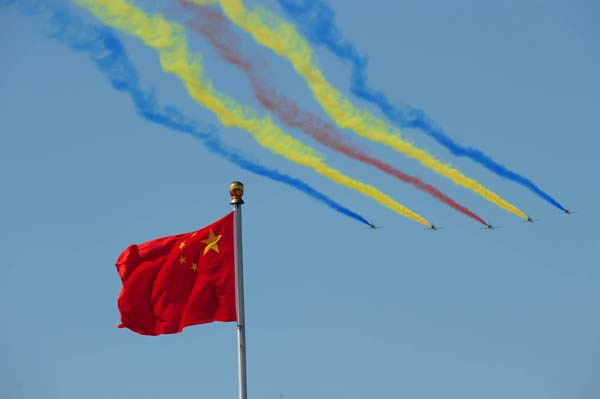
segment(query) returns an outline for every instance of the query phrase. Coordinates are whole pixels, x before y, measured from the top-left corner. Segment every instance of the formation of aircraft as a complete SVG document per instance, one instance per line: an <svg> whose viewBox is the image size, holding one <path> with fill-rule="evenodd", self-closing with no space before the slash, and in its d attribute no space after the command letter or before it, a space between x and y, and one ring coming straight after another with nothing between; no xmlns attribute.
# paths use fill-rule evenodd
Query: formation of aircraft
<svg viewBox="0 0 600 399"><path fill-rule="evenodd" d="M499 226L495 226L491 224L486 224L486 226L482 228L484 229L493 230L500 228ZM562 214L571 215L577 212L568 209L564 209L561 213ZM443 228L432 224L431 226L426 229L429 230L437 231ZM369 227L366 227L375 230L382 228L383 228L383 226L379 226L371 223L369 223ZM539 219L534 219L528 216L526 221L522 221L528 223L533 223L539 221Z"/></svg>

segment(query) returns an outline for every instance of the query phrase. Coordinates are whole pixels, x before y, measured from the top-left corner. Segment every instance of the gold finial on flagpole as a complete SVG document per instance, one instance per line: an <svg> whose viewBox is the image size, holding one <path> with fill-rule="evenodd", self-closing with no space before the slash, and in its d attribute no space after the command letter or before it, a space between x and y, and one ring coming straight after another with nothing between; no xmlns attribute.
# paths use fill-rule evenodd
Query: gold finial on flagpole
<svg viewBox="0 0 600 399"><path fill-rule="evenodd" d="M244 186L241 182L237 181L235 181L230 184L229 189L230 194L231 198L230 204L233 205L239 205L244 204L244 202L242 198L244 193Z"/></svg>

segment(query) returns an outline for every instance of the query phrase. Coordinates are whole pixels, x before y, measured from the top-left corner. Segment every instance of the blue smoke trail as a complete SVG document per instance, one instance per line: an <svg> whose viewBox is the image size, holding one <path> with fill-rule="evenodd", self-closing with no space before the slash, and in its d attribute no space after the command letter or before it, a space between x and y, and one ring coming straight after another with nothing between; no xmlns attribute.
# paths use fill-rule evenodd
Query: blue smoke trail
<svg viewBox="0 0 600 399"><path fill-rule="evenodd" d="M420 130L448 149L453 155L461 157L468 157L498 175L513 181L525 187L554 206L565 212L565 208L561 204L527 178L503 166L481 151L475 148L463 146L450 137L427 116L424 111L408 106L397 107L393 105L384 93L368 86L367 81L367 58L360 55L357 50L348 40L344 39L338 28L334 24L335 13L330 7L320 0L277 0L287 14L291 18L297 23L313 44L324 46L339 58L350 63L352 68L351 79L351 90L353 94L375 105L397 126L415 128Z"/></svg>
<svg viewBox="0 0 600 399"><path fill-rule="evenodd" d="M37 0L24 1L14 0L0 0L0 6L16 5L20 11L28 15L42 15L48 19L50 31L48 35L56 39L76 51L89 54L92 60L116 90L127 93L133 101L137 112L142 118L174 130L188 134L200 140L208 150L253 173L288 185L310 196L342 214L368 225L371 225L365 218L343 206L313 188L305 182L259 164L250 160L221 142L216 128L202 125L185 117L173 106L158 106L153 93L140 89L138 74L128 57L124 47L112 30L106 27L87 24L65 9Z"/></svg>

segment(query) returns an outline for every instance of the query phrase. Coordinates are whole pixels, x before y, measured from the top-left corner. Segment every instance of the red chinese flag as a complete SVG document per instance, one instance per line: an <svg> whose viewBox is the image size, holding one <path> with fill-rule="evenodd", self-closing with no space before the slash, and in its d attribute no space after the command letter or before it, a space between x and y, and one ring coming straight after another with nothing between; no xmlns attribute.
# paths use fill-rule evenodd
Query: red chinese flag
<svg viewBox="0 0 600 399"><path fill-rule="evenodd" d="M146 335L155 335L181 332L187 326L218 321L236 321L233 222L233 212L215 222L197 231L157 239L141 244L129 246L118 258L116 267L124 285L117 301L121 316L120 328L126 327L138 333Z"/></svg>

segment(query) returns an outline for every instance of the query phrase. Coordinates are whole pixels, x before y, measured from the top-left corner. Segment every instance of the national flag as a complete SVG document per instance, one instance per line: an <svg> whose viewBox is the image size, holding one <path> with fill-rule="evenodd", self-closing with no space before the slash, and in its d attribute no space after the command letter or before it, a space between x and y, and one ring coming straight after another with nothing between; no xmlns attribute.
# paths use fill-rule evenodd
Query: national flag
<svg viewBox="0 0 600 399"><path fill-rule="evenodd" d="M123 287L118 299L118 305L121 316L120 328L126 327L138 333L146 335L156 335L180 332L187 326L218 321L225 322L236 321L233 212L214 223L193 232L159 238L140 244L129 246L119 257L116 263L117 269L123 283Z"/></svg>

